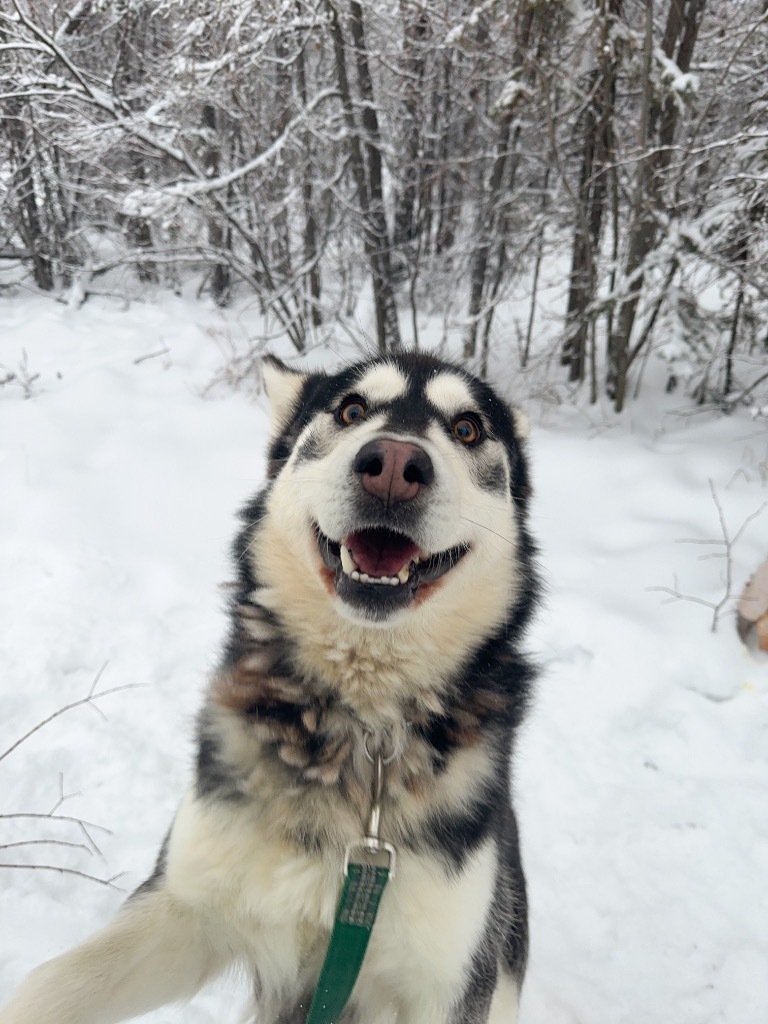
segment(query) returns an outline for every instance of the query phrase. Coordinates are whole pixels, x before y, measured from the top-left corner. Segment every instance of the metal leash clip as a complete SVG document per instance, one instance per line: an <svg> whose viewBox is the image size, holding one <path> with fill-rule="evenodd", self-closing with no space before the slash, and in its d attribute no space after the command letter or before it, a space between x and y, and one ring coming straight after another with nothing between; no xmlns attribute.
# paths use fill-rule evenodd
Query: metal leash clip
<svg viewBox="0 0 768 1024"><path fill-rule="evenodd" d="M373 762L374 766L371 807L365 832L361 841L349 845L344 854L343 873L346 878L352 857L352 851L361 850L363 859L355 858L354 862L366 864L371 866L388 868L390 880L394 877L396 865L396 851L393 845L380 838L381 799L383 793L385 760L380 752L373 756L369 750L366 736L366 753Z"/></svg>

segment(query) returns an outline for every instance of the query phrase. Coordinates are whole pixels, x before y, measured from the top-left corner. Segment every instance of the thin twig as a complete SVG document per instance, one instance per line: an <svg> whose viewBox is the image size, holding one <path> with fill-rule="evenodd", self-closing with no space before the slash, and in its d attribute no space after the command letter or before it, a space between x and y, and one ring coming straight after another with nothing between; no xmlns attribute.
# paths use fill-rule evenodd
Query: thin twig
<svg viewBox="0 0 768 1024"><path fill-rule="evenodd" d="M87 696L60 708L45 719L37 724L15 742L0 755L0 762L9 755L30 737L54 720L69 711L81 706L89 705L105 718L104 713L94 704L95 700L114 693L134 688L139 688L141 684L128 684L103 691L97 694L95 688L108 664L107 660L97 674Z"/></svg>
<svg viewBox="0 0 768 1024"><path fill-rule="evenodd" d="M744 401L749 394L753 391L763 382L768 379L768 372L766 372L755 380L755 381L742 391L741 394L732 399L728 399L729 404L736 404Z"/></svg>
<svg viewBox="0 0 768 1024"><path fill-rule="evenodd" d="M662 592L670 595L670 600L683 600L696 603L715 611L717 607L714 603L705 600L692 595L683 594L679 590L667 587L660 586L646 587L646 592Z"/></svg>
<svg viewBox="0 0 768 1024"><path fill-rule="evenodd" d="M724 512L713 481L709 479L710 492L717 511L722 536L722 540L704 539L681 539L679 543L722 546L723 550L700 556L700 560L708 560L714 558L724 558L726 565L726 573L723 597L716 603L691 595L681 593L677 586L677 578L673 577L674 587L651 587L645 589L650 592L660 592L669 594L672 599L683 600L699 604L712 610L713 614L711 630L716 632L722 610L732 600L733 578L733 548L743 534L746 527L768 507L768 502L764 502L760 507L745 519L732 538L729 534Z"/></svg>
<svg viewBox="0 0 768 1024"><path fill-rule="evenodd" d="M114 885L114 880L122 876L123 872L117 874L108 879L104 879L72 868L43 864L26 864L6 863L0 862L0 870L9 869L51 871L80 877L119 891L123 891L118 886Z"/></svg>
<svg viewBox="0 0 768 1024"><path fill-rule="evenodd" d="M64 794L64 778L63 773L59 772L59 798L52 808L50 809L49 814L54 814L65 801L74 797L82 795L80 792L72 794Z"/></svg>
<svg viewBox="0 0 768 1024"><path fill-rule="evenodd" d="M78 821L79 828L95 852L103 859L105 859L100 847L98 846L86 827L86 824L82 821ZM111 834L110 830L107 830L100 826L95 826Z"/></svg>
<svg viewBox="0 0 768 1024"><path fill-rule="evenodd" d="M724 595L715 608L713 618L712 629L714 633L717 627L721 610L731 598L733 578L732 549L743 533L748 524L763 512L768 503L763 503L760 508L747 517L732 539L729 537L728 530L723 509L713 482L710 478L709 485L711 494L717 510L725 549L724 553L726 560L726 579Z"/></svg>
<svg viewBox="0 0 768 1024"><path fill-rule="evenodd" d="M85 850L92 856L93 852L86 844L80 843L74 843L56 839L34 839L32 840L26 840L3 844L0 844L0 850L5 850L22 847L41 845L52 845L69 848Z"/></svg>
<svg viewBox="0 0 768 1024"><path fill-rule="evenodd" d="M65 821L76 824L82 827L97 829L109 835L113 834L111 830L103 826L74 817L36 812L14 812L10 813L0 813L0 820L27 819L41 819L48 820Z"/></svg>
<svg viewBox="0 0 768 1024"><path fill-rule="evenodd" d="M133 360L133 365L138 365L148 360L161 356L170 352L171 351L169 347L164 348L159 350L139 357Z"/></svg>
<svg viewBox="0 0 768 1024"><path fill-rule="evenodd" d="M734 544L739 540L744 530L748 524L759 516L768 506L768 502L764 502L760 507L760 508L748 516L744 521L734 537L731 543Z"/></svg>

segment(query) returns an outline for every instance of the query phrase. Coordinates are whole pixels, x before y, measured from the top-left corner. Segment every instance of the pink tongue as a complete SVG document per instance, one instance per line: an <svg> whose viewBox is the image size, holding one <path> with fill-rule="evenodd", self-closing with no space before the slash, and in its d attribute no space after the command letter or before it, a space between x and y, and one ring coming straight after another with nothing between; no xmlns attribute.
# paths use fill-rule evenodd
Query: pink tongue
<svg viewBox="0 0 768 1024"><path fill-rule="evenodd" d="M374 577L387 576L396 576L399 571L418 556L419 548L407 537L382 529L370 529L350 534L344 541L360 571Z"/></svg>

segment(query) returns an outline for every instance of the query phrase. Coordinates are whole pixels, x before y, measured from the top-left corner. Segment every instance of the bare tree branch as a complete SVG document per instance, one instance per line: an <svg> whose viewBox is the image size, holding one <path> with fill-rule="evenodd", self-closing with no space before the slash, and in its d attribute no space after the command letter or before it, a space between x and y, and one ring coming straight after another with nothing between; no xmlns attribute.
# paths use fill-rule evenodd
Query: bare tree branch
<svg viewBox="0 0 768 1024"><path fill-rule="evenodd" d="M75 869L62 866L43 864L24 864L0 862L0 870L12 870L49 871L67 875L76 876L119 891L124 891L113 883L120 877L125 873L121 872L109 878L103 878Z"/></svg>
<svg viewBox="0 0 768 1024"><path fill-rule="evenodd" d="M721 558L725 560L725 576L723 596L716 602L705 600L696 596L680 592L676 576L673 587L651 587L645 589L650 592L660 592L669 594L672 599L688 601L709 608L713 613L711 628L712 632L716 632L722 611L733 598L733 550L749 524L762 514L768 506L768 502L764 502L761 506L747 517L733 536L730 535L723 508L713 481L708 481L711 495L717 511L722 538L718 540L704 539L683 539L678 543L685 543L722 546L723 551L701 556L702 560Z"/></svg>
<svg viewBox="0 0 768 1024"><path fill-rule="evenodd" d="M130 689L139 688L142 684L127 684L109 689L95 694L95 689L109 662L105 662L96 675L87 696L62 707L38 723L16 741L0 755L0 763L34 734L62 715L78 707L89 705L101 715L105 717L102 711L96 706L95 701L109 695Z"/></svg>

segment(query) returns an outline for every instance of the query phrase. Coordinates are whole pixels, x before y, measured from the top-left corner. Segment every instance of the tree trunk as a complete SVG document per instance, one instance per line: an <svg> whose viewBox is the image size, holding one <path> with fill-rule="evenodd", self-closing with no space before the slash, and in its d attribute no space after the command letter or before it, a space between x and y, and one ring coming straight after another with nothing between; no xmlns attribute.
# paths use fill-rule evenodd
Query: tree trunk
<svg viewBox="0 0 768 1024"><path fill-rule="evenodd" d="M54 289L54 276L48 241L38 205L32 164L32 143L21 115L21 106L19 101L8 101L9 115L6 119L6 128L10 142L11 159L14 165L11 180L11 193L17 195L19 232L31 258L35 283L41 290L50 291Z"/></svg>
<svg viewBox="0 0 768 1024"><path fill-rule="evenodd" d="M449 53L443 57L442 88L436 89L433 101L431 135L438 140L435 161L438 174L436 225L434 231L434 251L439 256L449 255L453 248L460 221L467 178L466 172L456 165L455 154L467 151L472 129L471 113L451 103L454 67ZM453 133L450 130L452 112L458 121Z"/></svg>
<svg viewBox="0 0 768 1024"><path fill-rule="evenodd" d="M510 139L510 121L506 119L499 133L496 148L496 152L484 202L481 201L481 208L475 226L474 237L476 241L470 268L470 295L468 313L468 325L464 336L463 353L465 360L475 357L477 346L477 337L483 306L494 227L501 197Z"/></svg>
<svg viewBox="0 0 768 1024"><path fill-rule="evenodd" d="M318 327L322 324L321 301L321 283L319 261L317 221L315 215L315 199L311 165L312 137L308 130L304 135L304 161L300 169L303 219L303 256L307 271L304 288L305 321L311 323L313 327ZM306 107L308 96L305 53L302 47L297 56L296 69L298 89L302 104ZM297 14L301 15L301 7L297 3Z"/></svg>
<svg viewBox="0 0 768 1024"><path fill-rule="evenodd" d="M745 282L750 243L747 229L745 226L743 233L739 239L735 254L735 260L738 270L738 284L735 304L731 321L729 341L726 350L725 356L723 390L722 395L723 401L727 401L733 386L733 359L738 338L741 315L745 292Z"/></svg>
<svg viewBox="0 0 768 1024"><path fill-rule="evenodd" d="M395 202L395 247L406 248L417 236L420 230L420 200L423 196L423 182L425 171L422 149L426 141L425 136L421 101L425 70L424 47L430 36L430 23L426 9L408 0L400 0L399 7L403 25L403 55L401 61L402 74L404 82L404 94L402 103L403 137L402 145L403 151L402 176Z"/></svg>
<svg viewBox="0 0 768 1024"><path fill-rule="evenodd" d="M203 162L203 166L207 175L213 178L219 175L221 166L218 138L218 120L215 108L207 103L203 108L202 115L203 124L206 131L207 139ZM215 303L221 307L226 307L230 303L232 283L230 267L224 261L216 260L211 269L211 290ZM207 225L208 241L215 253L221 253L230 248L231 238L227 229L215 212L208 214Z"/></svg>
<svg viewBox="0 0 768 1024"><path fill-rule="evenodd" d="M616 82L616 59L610 43L610 28L613 21L620 15L622 0L599 0L601 27L597 43L598 53L597 64L589 79L589 100L584 112L584 138L578 195L579 203L574 231L569 291L566 318L566 333L561 360L568 367L570 381L584 381L587 364L587 348L590 335L590 310L597 288L597 262L607 191L607 169L613 149L613 118Z"/></svg>
<svg viewBox="0 0 768 1024"><path fill-rule="evenodd" d="M511 111L501 113L503 119L499 128L490 176L483 195L478 201L478 209L473 236L475 245L470 264L470 291L467 326L464 337L463 354L465 359L473 359L477 353L477 339L482 320L485 319L485 337L489 337L491 322L490 314L484 317L484 307L493 305L489 297L494 287L489 275L489 267L494 246L494 235L503 230L501 226L501 210L507 200L510 189L505 180L510 162L513 136ZM518 64L522 64L524 54L529 46L536 9L531 6L523 14L517 29ZM496 254L498 259L503 259L505 242L503 235L496 243ZM515 131L514 135L515 143L519 135Z"/></svg>
<svg viewBox="0 0 768 1024"><path fill-rule="evenodd" d="M382 165L377 116L374 105L372 82L368 65L360 3L350 2L350 16L360 98L363 109L361 130L357 123L347 68L344 38L337 10L331 0L326 0L332 33L337 78L343 106L350 150L350 164L355 183L363 230L363 241L371 272L378 348L380 353L400 349L400 334L391 271L391 246L383 202ZM366 139L365 150L361 144L360 135Z"/></svg>
<svg viewBox="0 0 768 1024"><path fill-rule="evenodd" d="M373 281L379 351L398 350L401 346L397 308L393 288L391 260L392 245L384 205L382 148L372 80L365 37L362 5L356 0L350 0L350 24L355 56L358 85L362 102L362 125L365 141L365 150L368 178L368 191Z"/></svg>
<svg viewBox="0 0 768 1024"><path fill-rule="evenodd" d="M662 103L651 99L651 73L653 42L653 0L647 0L647 14L645 51L646 73L640 143L646 150L639 164L632 213L632 223L623 275L629 284L629 293L620 306L614 330L609 338L607 389L617 412L622 411L626 395L630 340L644 283L646 260L656 245L659 213L664 209L663 187L672 155L672 147L679 117L677 103L671 96ZM663 53L675 62L683 73L689 70L695 44L707 0L670 0L662 46Z"/></svg>
<svg viewBox="0 0 768 1024"><path fill-rule="evenodd" d="M568 368L568 380L584 381L587 371L587 352L590 336L590 311L597 289L597 260L607 192L607 170L613 146L613 112L616 70L615 60L610 43L610 26L614 18L621 14L622 0L598 0L600 11L600 32L596 42L598 54L596 67L589 77L589 99L584 114L584 140L579 186L579 206L575 214L567 307L565 317L565 338L560 362Z"/></svg>

